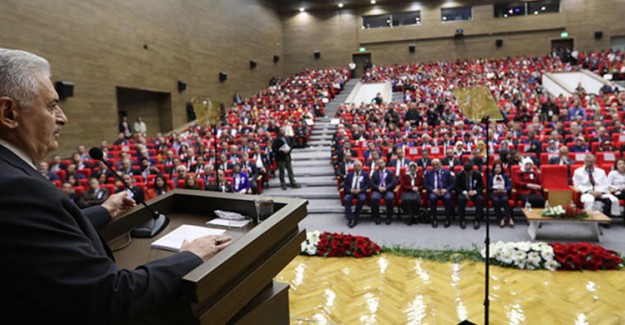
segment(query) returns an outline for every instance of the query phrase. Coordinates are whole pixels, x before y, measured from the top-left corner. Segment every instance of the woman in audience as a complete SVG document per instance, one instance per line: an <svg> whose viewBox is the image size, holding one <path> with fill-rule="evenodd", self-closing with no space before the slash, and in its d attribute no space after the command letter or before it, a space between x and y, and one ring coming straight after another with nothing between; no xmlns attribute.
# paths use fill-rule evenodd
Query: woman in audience
<svg viewBox="0 0 625 325"><path fill-rule="evenodd" d="M165 177L161 175L158 175L154 180L153 185L147 191L146 195L146 199L149 200L161 195L162 195L171 190L167 184Z"/></svg>
<svg viewBox="0 0 625 325"><path fill-rule="evenodd" d="M81 185L78 180L74 174L69 174L71 175L68 175L66 182L70 183L73 186L71 187L76 187L81 186Z"/></svg>
<svg viewBox="0 0 625 325"><path fill-rule="evenodd" d="M522 159L520 171L518 177L517 176L518 182L514 186L517 191L519 200L521 200L524 205L529 202L533 208L544 208L545 200L542 193L542 187L540 183L540 175L538 171L534 169L534 164L531 158L527 157Z"/></svg>
<svg viewBox="0 0 625 325"><path fill-rule="evenodd" d="M184 189L201 189L195 175L196 174L190 173L186 175L185 180Z"/></svg>
<svg viewBox="0 0 625 325"><path fill-rule="evenodd" d="M609 189L619 200L625 200L625 159L618 159L615 163L607 178Z"/></svg>
<svg viewBox="0 0 625 325"><path fill-rule="evenodd" d="M507 223L510 227L514 227L514 219L512 214L512 210L509 204L509 194L512 188L511 180L508 175L504 174L504 170L501 163L494 163L488 184L488 187L491 194L490 197L493 203L496 216L500 226L502 229Z"/></svg>

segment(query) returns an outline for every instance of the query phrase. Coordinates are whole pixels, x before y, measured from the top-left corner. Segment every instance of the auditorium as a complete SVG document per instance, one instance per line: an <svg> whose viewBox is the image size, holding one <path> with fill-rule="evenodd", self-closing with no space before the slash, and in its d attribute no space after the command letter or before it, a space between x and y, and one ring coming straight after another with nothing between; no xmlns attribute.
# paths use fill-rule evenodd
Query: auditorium
<svg viewBox="0 0 625 325"><path fill-rule="evenodd" d="M0 323L157 324L625 324L625 308L619 302L625 290L625 19L625 0L187 0L82 1L3 0L0 19L0 252L3 260ZM181 232L185 225L197 229L172 247L155 245Z"/></svg>

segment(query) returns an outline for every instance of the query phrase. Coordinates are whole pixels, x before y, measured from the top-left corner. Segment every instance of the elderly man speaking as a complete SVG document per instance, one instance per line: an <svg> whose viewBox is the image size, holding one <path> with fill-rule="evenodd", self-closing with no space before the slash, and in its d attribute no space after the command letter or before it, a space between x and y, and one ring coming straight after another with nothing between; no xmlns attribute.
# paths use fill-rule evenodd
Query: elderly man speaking
<svg viewBox="0 0 625 325"><path fill-rule="evenodd" d="M50 66L46 59L27 52L0 48L0 259L2 263L0 270L0 324L82 324L119 323L130 317L150 312L169 299L178 297L182 277L229 244L230 237L207 236L183 245L180 253L141 266L134 270L121 269L116 266L110 250L96 232L112 219L119 218L122 212L135 204L126 192L113 195L101 205L81 210L61 191L40 174L35 167L51 152L57 149L61 129L68 121L59 104L59 97L50 80Z"/></svg>

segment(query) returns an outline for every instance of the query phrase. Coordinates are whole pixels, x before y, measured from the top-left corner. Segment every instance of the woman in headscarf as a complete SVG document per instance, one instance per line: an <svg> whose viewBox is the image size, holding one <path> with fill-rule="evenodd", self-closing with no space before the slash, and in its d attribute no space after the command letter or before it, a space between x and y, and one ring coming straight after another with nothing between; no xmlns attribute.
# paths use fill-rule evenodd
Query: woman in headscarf
<svg viewBox="0 0 625 325"><path fill-rule="evenodd" d="M518 179L517 183L513 185L517 191L518 199L522 201L524 205L529 202L533 208L544 208L545 200L542 193L542 186L540 183L540 173L534 169L534 164L531 158L526 157L521 160L521 165L520 172L517 179Z"/></svg>
<svg viewBox="0 0 625 325"><path fill-rule="evenodd" d="M423 177L419 174L417 165L415 162L411 162L407 172L401 176L400 182L402 194L401 195L401 201L402 209L409 217L406 222L409 226L414 222L415 216L419 211L421 207L421 191L423 187Z"/></svg>
<svg viewBox="0 0 625 325"><path fill-rule="evenodd" d="M511 191L512 187L511 181L508 175L504 174L504 170L501 163L494 163L488 184L491 201L492 200L496 216L500 226L502 229L507 223L510 227L514 227L514 220L512 214L512 210L509 204L509 192Z"/></svg>

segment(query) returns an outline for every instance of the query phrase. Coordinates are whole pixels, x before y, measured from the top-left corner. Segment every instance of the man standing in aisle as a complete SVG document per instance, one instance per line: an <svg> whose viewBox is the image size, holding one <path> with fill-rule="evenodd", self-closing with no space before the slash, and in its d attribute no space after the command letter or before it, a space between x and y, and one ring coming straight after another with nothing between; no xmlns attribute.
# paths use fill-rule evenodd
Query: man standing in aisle
<svg viewBox="0 0 625 325"><path fill-rule="evenodd" d="M285 168L288 173L288 177L292 188L300 188L300 186L296 183L293 172L292 167L291 160L291 151L292 149L289 141L284 134L284 127L280 127L276 137L273 141L272 146L272 150L275 156L276 164L279 171L279 177L281 185L282 190L286 190L287 188L285 180Z"/></svg>

